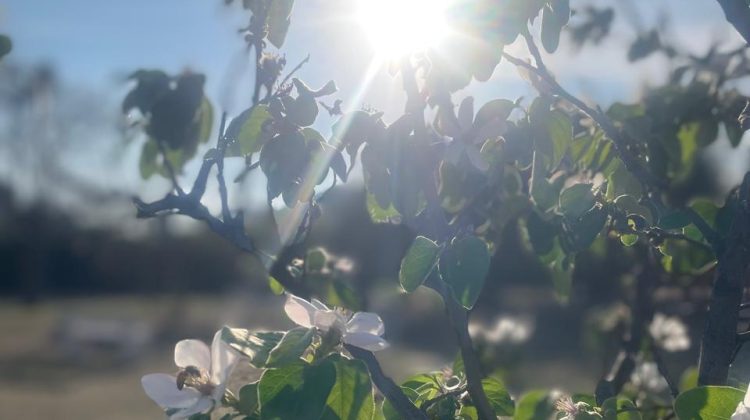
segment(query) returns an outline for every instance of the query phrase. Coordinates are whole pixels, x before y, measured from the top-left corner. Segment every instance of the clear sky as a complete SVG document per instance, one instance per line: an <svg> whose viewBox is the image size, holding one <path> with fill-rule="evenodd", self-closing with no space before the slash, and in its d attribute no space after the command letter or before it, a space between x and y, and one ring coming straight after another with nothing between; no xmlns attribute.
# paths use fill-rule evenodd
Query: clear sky
<svg viewBox="0 0 750 420"><path fill-rule="evenodd" d="M219 95L222 80L236 61L244 43L236 31L247 19L238 6L225 8L222 0L133 0L123 1L89 0L2 0L0 4L0 30L12 35L15 45L12 59L27 63L48 62L56 66L65 82L100 87L110 87L131 70L142 67L160 68L174 72L188 67L209 74L209 92ZM350 84L355 85L373 53L359 27L350 18L356 0L297 0L292 25L285 51L290 63L295 63L309 52L313 56L311 61L301 74L313 84L325 82L326 77L336 78L343 93L353 91ZM624 13L627 21L640 21L648 28L657 20L660 13L669 16L673 33L688 35L681 43L699 48L708 42L736 38L724 22L715 0L636 0L630 12ZM376 80L371 101L378 102L384 100L381 84L394 84L385 78ZM626 41L633 36L624 26L616 35ZM591 57L584 57L587 64L598 65L602 60L587 61ZM572 0L573 8L589 1ZM613 68L611 73L620 74L619 69ZM605 0L597 0L599 4L612 2Z"/></svg>

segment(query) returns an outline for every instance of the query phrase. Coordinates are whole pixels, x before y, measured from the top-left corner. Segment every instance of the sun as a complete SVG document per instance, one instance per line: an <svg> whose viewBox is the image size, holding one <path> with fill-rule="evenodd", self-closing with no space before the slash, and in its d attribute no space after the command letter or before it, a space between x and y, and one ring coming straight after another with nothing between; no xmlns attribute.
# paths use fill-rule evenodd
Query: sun
<svg viewBox="0 0 750 420"><path fill-rule="evenodd" d="M408 53L416 52L437 44L445 37L449 30L445 15L449 0L358 0L357 20L367 35L377 54L387 58L396 58Z"/></svg>

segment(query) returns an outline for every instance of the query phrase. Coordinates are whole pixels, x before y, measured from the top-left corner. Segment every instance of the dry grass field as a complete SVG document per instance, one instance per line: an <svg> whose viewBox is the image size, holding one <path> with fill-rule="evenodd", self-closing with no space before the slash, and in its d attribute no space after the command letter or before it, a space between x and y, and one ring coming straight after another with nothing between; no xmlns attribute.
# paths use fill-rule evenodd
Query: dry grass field
<svg viewBox="0 0 750 420"><path fill-rule="evenodd" d="M12 301L0 301L0 419L122 420L127 419L161 419L161 412L142 392L139 382L141 375L152 372L170 372L175 369L172 359L173 343L181 338L192 337L208 340L217 327L224 324L260 329L285 328L291 326L283 315L283 297L234 296L226 297L167 297L159 298L131 297L56 299L29 306ZM419 366L428 369L438 367L442 361L428 355L393 347L382 354L385 369L397 378ZM133 349L128 349L127 338L121 343L104 340L92 343L90 337L81 337L70 325L81 320L94 320L92 330L98 327L111 330L121 328L117 335L149 338ZM246 368L235 373L237 377L258 375Z"/></svg>

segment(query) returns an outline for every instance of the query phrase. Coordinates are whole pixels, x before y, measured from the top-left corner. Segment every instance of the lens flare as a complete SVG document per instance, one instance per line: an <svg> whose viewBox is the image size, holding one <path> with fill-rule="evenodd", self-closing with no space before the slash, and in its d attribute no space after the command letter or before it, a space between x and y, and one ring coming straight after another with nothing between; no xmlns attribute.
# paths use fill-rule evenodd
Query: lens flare
<svg viewBox="0 0 750 420"><path fill-rule="evenodd" d="M377 53L383 57L394 58L407 53L418 51L436 44L450 31L445 15L449 0L359 0L357 16L358 21L370 40Z"/></svg>

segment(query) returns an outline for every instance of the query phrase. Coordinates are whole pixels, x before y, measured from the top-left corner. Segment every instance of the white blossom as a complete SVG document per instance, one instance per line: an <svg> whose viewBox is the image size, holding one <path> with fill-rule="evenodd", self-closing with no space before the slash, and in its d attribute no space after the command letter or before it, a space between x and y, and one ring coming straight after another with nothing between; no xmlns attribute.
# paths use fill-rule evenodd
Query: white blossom
<svg viewBox="0 0 750 420"><path fill-rule="evenodd" d="M739 403L735 411L729 420L750 420L750 388L748 388L743 401Z"/></svg>
<svg viewBox="0 0 750 420"><path fill-rule="evenodd" d="M203 341L193 339L183 340L176 344L174 358L175 364L181 369L176 376L161 373L149 374L142 377L141 381L145 392L151 399L168 412L170 419L185 419L195 414L209 412L224 396L227 380L238 358L237 354L225 343L221 339L221 331L218 331L215 335L210 349Z"/></svg>
<svg viewBox="0 0 750 420"><path fill-rule="evenodd" d="M556 401L555 408L562 416L558 415L558 420L574 420L581 414L588 414L587 418L602 417L594 413L590 405L582 401L574 402L572 398L568 396L564 396Z"/></svg>
<svg viewBox="0 0 750 420"><path fill-rule="evenodd" d="M488 327L482 324L476 323L470 323L469 328L470 335L474 338L478 339L482 339L490 343L499 344L507 343L512 344L519 344L528 340L533 332L533 322L528 319L517 317L502 316L498 318L492 326Z"/></svg>
<svg viewBox="0 0 750 420"><path fill-rule="evenodd" d="M663 392L668 388L668 384L659 371L655 362L640 362L631 375L631 383L640 390L650 394L657 394Z"/></svg>
<svg viewBox="0 0 750 420"><path fill-rule="evenodd" d="M292 321L301 326L309 328L315 327L324 332L334 329L341 336L341 340L345 343L371 351L381 350L388 347L388 343L381 337L384 332L384 326L382 320L377 314L366 312L357 312L353 314L347 311L336 309L331 309L317 299L313 299L309 302L291 294L287 294L287 300L285 304L285 312Z"/></svg>
<svg viewBox="0 0 750 420"><path fill-rule="evenodd" d="M678 317L669 317L660 313L655 315L649 327L649 331L658 346L669 352L683 351L689 349L690 345L690 340L686 326Z"/></svg>

